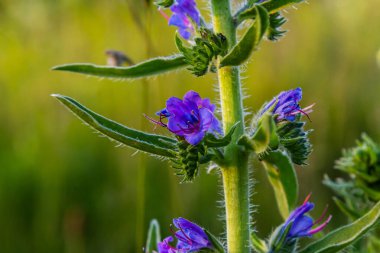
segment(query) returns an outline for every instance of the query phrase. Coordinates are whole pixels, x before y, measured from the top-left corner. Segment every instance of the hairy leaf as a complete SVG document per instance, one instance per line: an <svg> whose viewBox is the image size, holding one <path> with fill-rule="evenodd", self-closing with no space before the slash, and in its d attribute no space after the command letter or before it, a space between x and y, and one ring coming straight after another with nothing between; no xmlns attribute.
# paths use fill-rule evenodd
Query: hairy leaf
<svg viewBox="0 0 380 253"><path fill-rule="evenodd" d="M265 242L265 241L260 238L259 238L255 232L251 232L250 236L251 242L252 245L255 251L255 252L262 253L266 253L268 252L268 248L266 243Z"/></svg>
<svg viewBox="0 0 380 253"><path fill-rule="evenodd" d="M252 138L253 145L254 147L254 151L260 155L262 153L269 150L277 148L279 144L279 140L278 136L276 132L276 125L274 121L273 116L269 113L265 113L261 118L256 129L254 134Z"/></svg>
<svg viewBox="0 0 380 253"><path fill-rule="evenodd" d="M51 95L56 98L71 111L83 121L96 130L114 140L126 145L142 151L166 157L175 157L174 151L176 147L176 140L163 136L150 134L126 127L116 122L106 118L88 109L73 99L69 97L57 94Z"/></svg>
<svg viewBox="0 0 380 253"><path fill-rule="evenodd" d="M125 78L129 79L146 77L156 75L187 66L185 59L182 55L173 55L175 56L153 58L135 65L128 67L119 67L103 66L85 63L79 63L60 65L52 68L55 70L65 71L101 77L114 78Z"/></svg>
<svg viewBox="0 0 380 253"><path fill-rule="evenodd" d="M220 67L227 66L237 66L241 64L247 60L250 56L253 51L255 51L257 46L260 42L263 36L268 28L269 22L269 16L267 12L263 7L259 6L255 6L256 17L255 21L248 29L242 38L220 62Z"/></svg>
<svg viewBox="0 0 380 253"><path fill-rule="evenodd" d="M225 253L225 251L221 242L212 234L206 229L204 229L204 231L207 235L208 237L215 249L216 250L212 252L222 253Z"/></svg>
<svg viewBox="0 0 380 253"><path fill-rule="evenodd" d="M288 7L294 4L300 3L304 1L305 0L273 0L265 2L260 6L262 6L267 10L269 14L272 14Z"/></svg>
<svg viewBox="0 0 380 253"><path fill-rule="evenodd" d="M215 137L215 135L213 134L207 134L205 138L204 137L204 142L207 147L223 147L229 145L231 142L233 133L234 133L236 128L240 123L239 121L232 126L227 134L219 139L220 138Z"/></svg>
<svg viewBox="0 0 380 253"><path fill-rule="evenodd" d="M279 151L270 151L263 159L263 163L267 173L268 178L273 188L280 213L284 220L289 216L291 210L293 210L297 202L298 196L298 182L296 173L292 164L288 156L283 153Z"/></svg>

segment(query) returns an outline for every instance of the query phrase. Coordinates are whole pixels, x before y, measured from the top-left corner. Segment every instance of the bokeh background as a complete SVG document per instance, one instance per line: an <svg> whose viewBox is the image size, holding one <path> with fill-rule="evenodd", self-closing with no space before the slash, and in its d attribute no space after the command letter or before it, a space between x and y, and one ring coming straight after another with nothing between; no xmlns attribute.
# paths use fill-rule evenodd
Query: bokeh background
<svg viewBox="0 0 380 253"><path fill-rule="evenodd" d="M162 107L169 96L181 96L189 89L198 90L203 96L218 99L215 92L216 76L211 74L198 79L185 70L145 80L127 81L106 80L73 74L49 71L52 66L65 63L78 62L106 63L105 49L122 50L136 62L155 56L175 54L174 35L175 28L167 26L166 21L152 5L148 6L146 1L120 0L0 0L0 8L0 253L27 253L142 252L149 220L156 217L160 222L163 236L170 235L169 225L173 217L181 216L193 220L220 236L223 231L221 200L221 183L218 174L207 174L204 169L193 184L181 184L168 164L128 148L119 147L105 138L100 137L71 114L49 95L55 92L71 96L95 111L129 126L163 134L144 118L143 113L150 115ZM310 192L318 206L313 214L317 217L326 204L330 204L329 210L334 216L330 229L344 222L331 202L331 193L321 182L325 173L333 177L340 175L333 169L334 161L341 155L341 148L352 146L363 130L380 142L380 16L378 0L357 1L351 0L311 0L287 11L288 23L284 26L289 32L278 43L264 42L244 69L245 107L253 113L265 102L282 90L301 86L304 92L303 107L316 102L308 127L316 130L310 135L315 148L309 160L310 166L297 167L301 186L300 200ZM281 221L274 205L273 194L260 167L254 169L256 193L251 198L256 207L254 215L257 229L264 238ZM208 19L207 3L199 1L204 15Z"/></svg>

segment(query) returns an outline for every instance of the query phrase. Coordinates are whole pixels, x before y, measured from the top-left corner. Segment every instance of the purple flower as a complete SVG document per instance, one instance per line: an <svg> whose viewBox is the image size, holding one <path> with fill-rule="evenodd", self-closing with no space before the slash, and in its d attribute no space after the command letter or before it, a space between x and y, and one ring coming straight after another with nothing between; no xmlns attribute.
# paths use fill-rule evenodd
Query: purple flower
<svg viewBox="0 0 380 253"><path fill-rule="evenodd" d="M162 242L158 243L158 252L161 253L176 253L179 252L175 250L178 250L170 245L170 244L173 240L172 236L168 236L170 237L166 237Z"/></svg>
<svg viewBox="0 0 380 253"><path fill-rule="evenodd" d="M176 247L169 244L173 241L172 235L164 239L163 242L158 243L158 253L179 253L196 252L202 249L208 248L213 250L213 246L209 239L207 235L202 228L195 224L183 218L173 219L174 226L179 230L174 232L175 236L178 240Z"/></svg>
<svg viewBox="0 0 380 253"><path fill-rule="evenodd" d="M188 40L195 31L194 23L199 26L200 24L200 14L196 6L195 0L175 0L175 3L169 8L174 13L169 20L169 25L173 25L178 27L178 30L180 34L184 39Z"/></svg>
<svg viewBox="0 0 380 253"><path fill-rule="evenodd" d="M202 99L199 94L193 91L188 91L184 96L183 100L176 97L169 98L166 103L166 108L156 113L160 118L160 122L154 121L154 122L162 126L166 126L169 130L178 136L184 137L187 142L193 145L199 144L207 133L216 133L214 132L222 133L221 130L220 123L214 115L215 107L208 98ZM162 118L168 118L168 123L167 125L162 122Z"/></svg>
<svg viewBox="0 0 380 253"><path fill-rule="evenodd" d="M265 105L260 114L261 115L270 110L270 112L277 116L276 119L277 122L285 120L294 121L299 114L303 114L307 116L312 112L312 105L305 108L301 109L299 102L302 98L302 89L298 87L297 89L291 90L281 92L278 96L274 97L270 102Z"/></svg>
<svg viewBox="0 0 380 253"><path fill-rule="evenodd" d="M314 208L314 204L308 201L311 195L309 194L302 205L297 208L293 211L285 222L281 229L280 235L288 231L286 235L286 240L290 240L302 237L310 237L314 234L322 230L330 221L332 217L331 215L321 224L325 214L326 208L322 215L319 219L315 221L310 217L305 214L310 211ZM320 224L320 225L315 227L314 226ZM289 228L290 225L290 230Z"/></svg>

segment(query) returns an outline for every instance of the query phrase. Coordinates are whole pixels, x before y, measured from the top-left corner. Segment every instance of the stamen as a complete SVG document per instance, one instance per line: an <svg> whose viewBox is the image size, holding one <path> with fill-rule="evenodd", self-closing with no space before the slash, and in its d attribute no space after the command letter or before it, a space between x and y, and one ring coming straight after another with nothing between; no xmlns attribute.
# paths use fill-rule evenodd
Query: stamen
<svg viewBox="0 0 380 253"><path fill-rule="evenodd" d="M307 113L311 113L312 111L312 107L316 104L314 103L310 105L304 108L303 107L303 111L305 111Z"/></svg>
<svg viewBox="0 0 380 253"><path fill-rule="evenodd" d="M171 245L166 241L165 240L166 245L171 249L175 251L178 249L176 248Z"/></svg>
<svg viewBox="0 0 380 253"><path fill-rule="evenodd" d="M170 224L169 228L174 237L176 237L175 231L173 230L173 226L174 225ZM166 245L171 249L176 250L178 249L176 248L171 245L165 240Z"/></svg>
<svg viewBox="0 0 380 253"><path fill-rule="evenodd" d="M164 123L163 124L162 119L168 118L169 116L164 115L166 114L160 113L159 117L160 115L160 121L163 125Z"/></svg>
<svg viewBox="0 0 380 253"><path fill-rule="evenodd" d="M199 120L197 116L197 115L194 110L191 110L191 114L195 117L198 122Z"/></svg>
<svg viewBox="0 0 380 253"><path fill-rule="evenodd" d="M296 109L296 110L306 116L311 123L312 121L307 113L301 109Z"/></svg>
<svg viewBox="0 0 380 253"><path fill-rule="evenodd" d="M317 219L313 224L313 226L320 223L322 221L326 214L328 207L328 206L327 204L323 211L320 217L320 218Z"/></svg>
<svg viewBox="0 0 380 253"><path fill-rule="evenodd" d="M309 200L312 194L311 192L310 192L305 199L302 205L305 205Z"/></svg>
<svg viewBox="0 0 380 253"><path fill-rule="evenodd" d="M160 8L159 7L159 11L162 16L169 22L170 17Z"/></svg>
<svg viewBox="0 0 380 253"><path fill-rule="evenodd" d="M313 229L309 231L308 232L309 235L312 235L319 232L320 231L329 223L332 217L332 215L330 215L327 219L326 221L316 228Z"/></svg>
<svg viewBox="0 0 380 253"><path fill-rule="evenodd" d="M185 238L181 236L178 234L177 235L175 230L174 232L173 226L174 225L170 224L170 230L174 237L176 237L182 241L187 241L187 240L186 236ZM183 234L185 234L184 232Z"/></svg>
<svg viewBox="0 0 380 253"><path fill-rule="evenodd" d="M145 118L146 118L150 121L154 123L163 127L167 127L167 125L162 122L161 123L161 118L160 116L160 121L154 120L154 119L150 117L145 114L143 114Z"/></svg>
<svg viewBox="0 0 380 253"><path fill-rule="evenodd" d="M315 103L312 104L302 109L301 109L296 108L292 109L297 111L295 113L294 111L289 114L290 115L296 115L297 113L301 113L306 116L309 120L311 123L312 121L309 116L308 114L309 114L313 111L312 108L315 104Z"/></svg>

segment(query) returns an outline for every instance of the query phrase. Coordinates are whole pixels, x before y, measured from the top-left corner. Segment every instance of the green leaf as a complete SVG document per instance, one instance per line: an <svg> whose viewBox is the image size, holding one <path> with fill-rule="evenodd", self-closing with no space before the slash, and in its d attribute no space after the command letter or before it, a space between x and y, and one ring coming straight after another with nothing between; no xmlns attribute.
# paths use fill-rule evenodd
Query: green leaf
<svg viewBox="0 0 380 253"><path fill-rule="evenodd" d="M187 66L185 59L182 55L173 55L175 56L153 58L135 65L128 67L119 67L103 66L91 64L83 63L79 63L60 65L52 68L54 70L66 71L101 77L112 78L139 78L151 76L156 75Z"/></svg>
<svg viewBox="0 0 380 253"><path fill-rule="evenodd" d="M259 6L266 9L266 11L270 14L274 14L294 4L296 4L305 1L303 0L272 0L270 1L266 1L263 3L259 4L253 3L249 3L237 12L234 16L237 25L241 24L244 20L253 19L255 19L257 15L256 8L258 6Z"/></svg>
<svg viewBox="0 0 380 253"><path fill-rule="evenodd" d="M157 246L160 241L161 241L160 228L159 224L157 220L153 219L154 220L151 220L149 227L145 250L144 253L152 253L153 251L157 252L158 251Z"/></svg>
<svg viewBox="0 0 380 253"><path fill-rule="evenodd" d="M51 95L56 98L72 112L91 127L114 140L126 145L142 151L161 156L174 158L175 156L174 151L176 147L176 140L163 136L150 134L129 128L102 116L88 109L73 99L69 97L57 94Z"/></svg>
<svg viewBox="0 0 380 253"><path fill-rule="evenodd" d="M272 150L277 148L279 144L279 140L278 136L276 132L276 125L274 121L273 116L269 113L265 113L260 119L258 123L254 134L251 139L247 136L243 136L239 139L238 144L244 146L250 150L255 151L259 156L263 155L267 151Z"/></svg>
<svg viewBox="0 0 380 253"><path fill-rule="evenodd" d="M261 6L258 5L254 7L256 14L255 21L248 29L242 38L220 62L220 67L229 66L237 66L241 64L247 60L250 56L257 48L257 47L269 26L269 15L267 11Z"/></svg>
<svg viewBox="0 0 380 253"><path fill-rule="evenodd" d="M213 134L207 134L205 138L204 137L204 142L207 147L222 147L226 146L231 143L232 137L232 136L236 128L240 123L239 121L232 126L227 134L223 137L219 139L220 138L215 137L215 135Z"/></svg>
<svg viewBox="0 0 380 253"><path fill-rule="evenodd" d="M211 233L206 229L203 229L204 231L207 235L212 244L215 248L215 250L213 250L213 252L224 253L225 251L221 242Z"/></svg>
<svg viewBox="0 0 380 253"><path fill-rule="evenodd" d="M272 0L262 3L261 6L263 7L267 10L269 14L272 14L288 7L294 4L300 3L304 1L305 0Z"/></svg>
<svg viewBox="0 0 380 253"><path fill-rule="evenodd" d="M351 209L338 198L337 197L333 197L333 200L338 207L349 219L354 220L360 218L360 214L355 211Z"/></svg>
<svg viewBox="0 0 380 253"><path fill-rule="evenodd" d="M300 251L298 253L331 253L338 252L343 249L352 244L357 240L363 237L364 235L378 224L380 217L380 202L378 202L372 209L363 216L357 220L352 223L337 229L329 233L321 239L310 244Z"/></svg>
<svg viewBox="0 0 380 253"><path fill-rule="evenodd" d="M276 125L272 115L269 113L265 113L261 118L259 122L255 132L252 138L254 149L256 153L260 154L266 151L277 148L279 144L279 138L276 132Z"/></svg>
<svg viewBox="0 0 380 253"><path fill-rule="evenodd" d="M298 196L298 182L296 173L292 164L288 156L283 153L279 151L270 151L263 159L263 163L267 173L268 178L273 188L280 213L284 220L288 217L290 213L294 208L297 202Z"/></svg>
<svg viewBox="0 0 380 253"><path fill-rule="evenodd" d="M265 241L258 237L256 233L255 232L251 232L250 237L252 246L255 251L255 252L262 253L266 253L268 252L268 248L266 243L265 242Z"/></svg>

